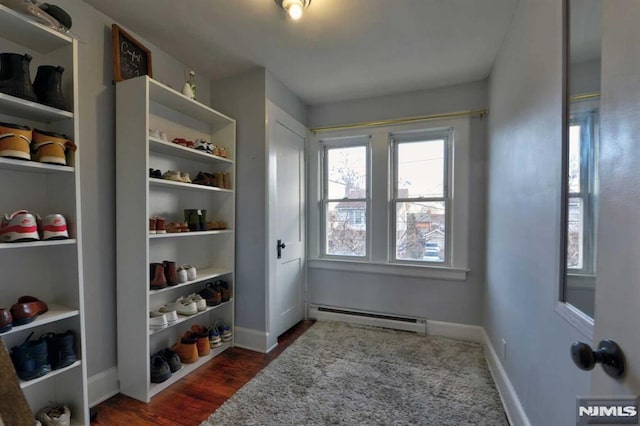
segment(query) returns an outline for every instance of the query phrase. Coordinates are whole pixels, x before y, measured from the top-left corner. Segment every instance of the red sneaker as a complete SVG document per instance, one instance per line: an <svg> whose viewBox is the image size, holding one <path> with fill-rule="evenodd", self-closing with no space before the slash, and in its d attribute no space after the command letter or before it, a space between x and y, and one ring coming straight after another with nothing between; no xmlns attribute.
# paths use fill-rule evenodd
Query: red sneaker
<svg viewBox="0 0 640 426"><path fill-rule="evenodd" d="M26 210L21 210L15 212L10 215L5 215L0 225L0 242L16 242L35 241L39 240L37 223L35 217Z"/></svg>

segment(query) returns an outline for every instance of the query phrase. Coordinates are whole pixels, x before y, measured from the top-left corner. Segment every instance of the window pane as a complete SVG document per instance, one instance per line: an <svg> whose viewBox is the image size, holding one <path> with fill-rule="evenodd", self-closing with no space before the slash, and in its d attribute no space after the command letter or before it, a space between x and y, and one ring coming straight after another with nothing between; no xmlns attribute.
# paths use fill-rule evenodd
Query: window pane
<svg viewBox="0 0 640 426"><path fill-rule="evenodd" d="M445 140L432 140L416 142L402 143L397 144L397 155L398 159L397 170L397 185L398 191L397 198L404 198L423 197L428 198L444 196L444 174Z"/></svg>
<svg viewBox="0 0 640 426"><path fill-rule="evenodd" d="M568 180L570 193L579 193L581 185L580 185L581 145L581 125L571 125L569 131L569 166L568 171L569 175Z"/></svg>
<svg viewBox="0 0 640 426"><path fill-rule="evenodd" d="M412 260L428 262L445 262L445 201L441 202L396 202L396 258L402 260Z"/></svg>
<svg viewBox="0 0 640 426"><path fill-rule="evenodd" d="M330 255L347 256L366 256L366 235L367 231L366 222L366 202L339 201L341 202L327 202L326 245L326 254Z"/></svg>
<svg viewBox="0 0 640 426"><path fill-rule="evenodd" d="M567 268L574 269L583 269L584 247L584 215L583 200L580 198L570 198L568 208L568 236L567 259Z"/></svg>
<svg viewBox="0 0 640 426"><path fill-rule="evenodd" d="M327 150L327 169L328 173L327 188L328 199L357 198L366 198L366 146L355 146L357 147L339 148L332 148Z"/></svg>

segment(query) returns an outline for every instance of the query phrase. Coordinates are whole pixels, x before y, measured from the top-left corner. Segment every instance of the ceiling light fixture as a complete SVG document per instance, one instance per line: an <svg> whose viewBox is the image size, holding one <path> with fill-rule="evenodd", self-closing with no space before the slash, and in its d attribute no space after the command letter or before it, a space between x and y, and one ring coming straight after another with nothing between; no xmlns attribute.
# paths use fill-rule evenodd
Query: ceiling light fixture
<svg viewBox="0 0 640 426"><path fill-rule="evenodd" d="M304 9L308 7L312 0L275 0L277 4L285 10L288 14L291 19L296 20L300 19L302 15Z"/></svg>

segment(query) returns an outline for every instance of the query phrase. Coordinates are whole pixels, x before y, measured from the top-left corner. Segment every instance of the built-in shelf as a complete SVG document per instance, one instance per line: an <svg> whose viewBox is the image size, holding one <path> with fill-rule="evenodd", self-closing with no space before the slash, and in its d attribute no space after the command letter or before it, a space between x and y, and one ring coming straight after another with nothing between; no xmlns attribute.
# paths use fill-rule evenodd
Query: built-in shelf
<svg viewBox="0 0 640 426"><path fill-rule="evenodd" d="M81 361L79 360L66 367L60 369L54 370L47 374L38 378L32 380L26 381L20 380L19 382L22 389L29 387L36 384L50 379L56 376L78 367L81 365Z"/></svg>
<svg viewBox="0 0 640 426"><path fill-rule="evenodd" d="M0 170L12 170L29 172L50 174L59 173L72 173L76 170L73 167L50 164L24 160L0 157Z"/></svg>
<svg viewBox="0 0 640 426"><path fill-rule="evenodd" d="M149 147L150 151L174 156L199 161L205 161L213 163L233 164L233 160L226 158L214 155L198 150L162 140L154 137L149 137ZM215 144L215 141L211 142Z"/></svg>
<svg viewBox="0 0 640 426"><path fill-rule="evenodd" d="M170 329L184 322L200 316L217 309L222 307L230 303L233 303L233 297L228 301L215 306L208 306L205 310L197 312L196 314L188 316L179 315L177 320L168 324L168 326L158 329L149 329L149 335L152 336L162 332ZM155 306L153 309L155 310Z"/></svg>
<svg viewBox="0 0 640 426"><path fill-rule="evenodd" d="M7 249L19 249L23 248L44 247L56 246L67 245L72 245L76 244L76 239L67 239L65 240L39 241L27 242L4 243L0 243L0 250Z"/></svg>
<svg viewBox="0 0 640 426"><path fill-rule="evenodd" d="M52 304L48 304L48 310L47 312L36 317L35 320L27 324L18 326L13 326L12 329L4 333L0 334L0 336L6 336L11 334L21 332L33 328L39 327L43 325L59 321L65 319L78 316L79 314L79 310L60 305Z"/></svg>
<svg viewBox="0 0 640 426"><path fill-rule="evenodd" d="M227 234L232 234L234 230L215 230L213 231L202 231L186 232L174 233L158 234L154 234L147 236L151 239L173 238L188 237L193 237L210 235Z"/></svg>
<svg viewBox="0 0 640 426"><path fill-rule="evenodd" d="M3 5L0 5L0 37L12 41L35 51L42 53L48 53L68 45L72 43L73 39L69 36L47 27L22 14Z"/></svg>
<svg viewBox="0 0 640 426"><path fill-rule="evenodd" d="M221 188L217 187L201 185L189 183L178 182L169 180L154 178L149 178L149 185L152 186L162 188L184 189L192 191L208 191L228 193L233 193L234 191L230 189Z"/></svg>
<svg viewBox="0 0 640 426"><path fill-rule="evenodd" d="M197 275L196 279L174 286L170 286L163 289L157 290L150 290L148 295L152 296L179 289L195 284L205 281L221 277L232 273L232 271L218 268L209 268L205 269L197 269Z"/></svg>
<svg viewBox="0 0 640 426"><path fill-rule="evenodd" d="M73 118L74 114L68 111L61 110L38 103L19 98L2 93L0 93L0 110L4 114L10 115L21 119L42 122L54 122Z"/></svg>
<svg viewBox="0 0 640 426"><path fill-rule="evenodd" d="M199 367L203 365L227 349L232 346L230 342L224 342L220 347L212 349L209 355L199 358L197 362L192 364L183 364L181 369L172 374L172 376L164 382L158 384L154 383L151 384L149 390L149 396L151 397L165 389L192 372Z"/></svg>
<svg viewBox="0 0 640 426"><path fill-rule="evenodd" d="M234 120L196 101L191 99L179 92L153 79L149 79L149 99L153 102L163 105L173 110L200 121L221 126L226 126L234 122Z"/></svg>

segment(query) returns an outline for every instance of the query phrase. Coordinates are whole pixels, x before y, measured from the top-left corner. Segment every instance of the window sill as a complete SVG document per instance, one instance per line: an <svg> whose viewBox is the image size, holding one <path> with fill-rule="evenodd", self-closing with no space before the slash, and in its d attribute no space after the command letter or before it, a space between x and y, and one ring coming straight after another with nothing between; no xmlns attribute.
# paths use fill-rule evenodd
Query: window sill
<svg viewBox="0 0 640 426"><path fill-rule="evenodd" d="M356 272L423 278L429 278L442 280L461 281L466 281L467 274L469 269L454 268L448 267L421 266L401 264L380 263L326 259L308 259L307 264L308 268Z"/></svg>

